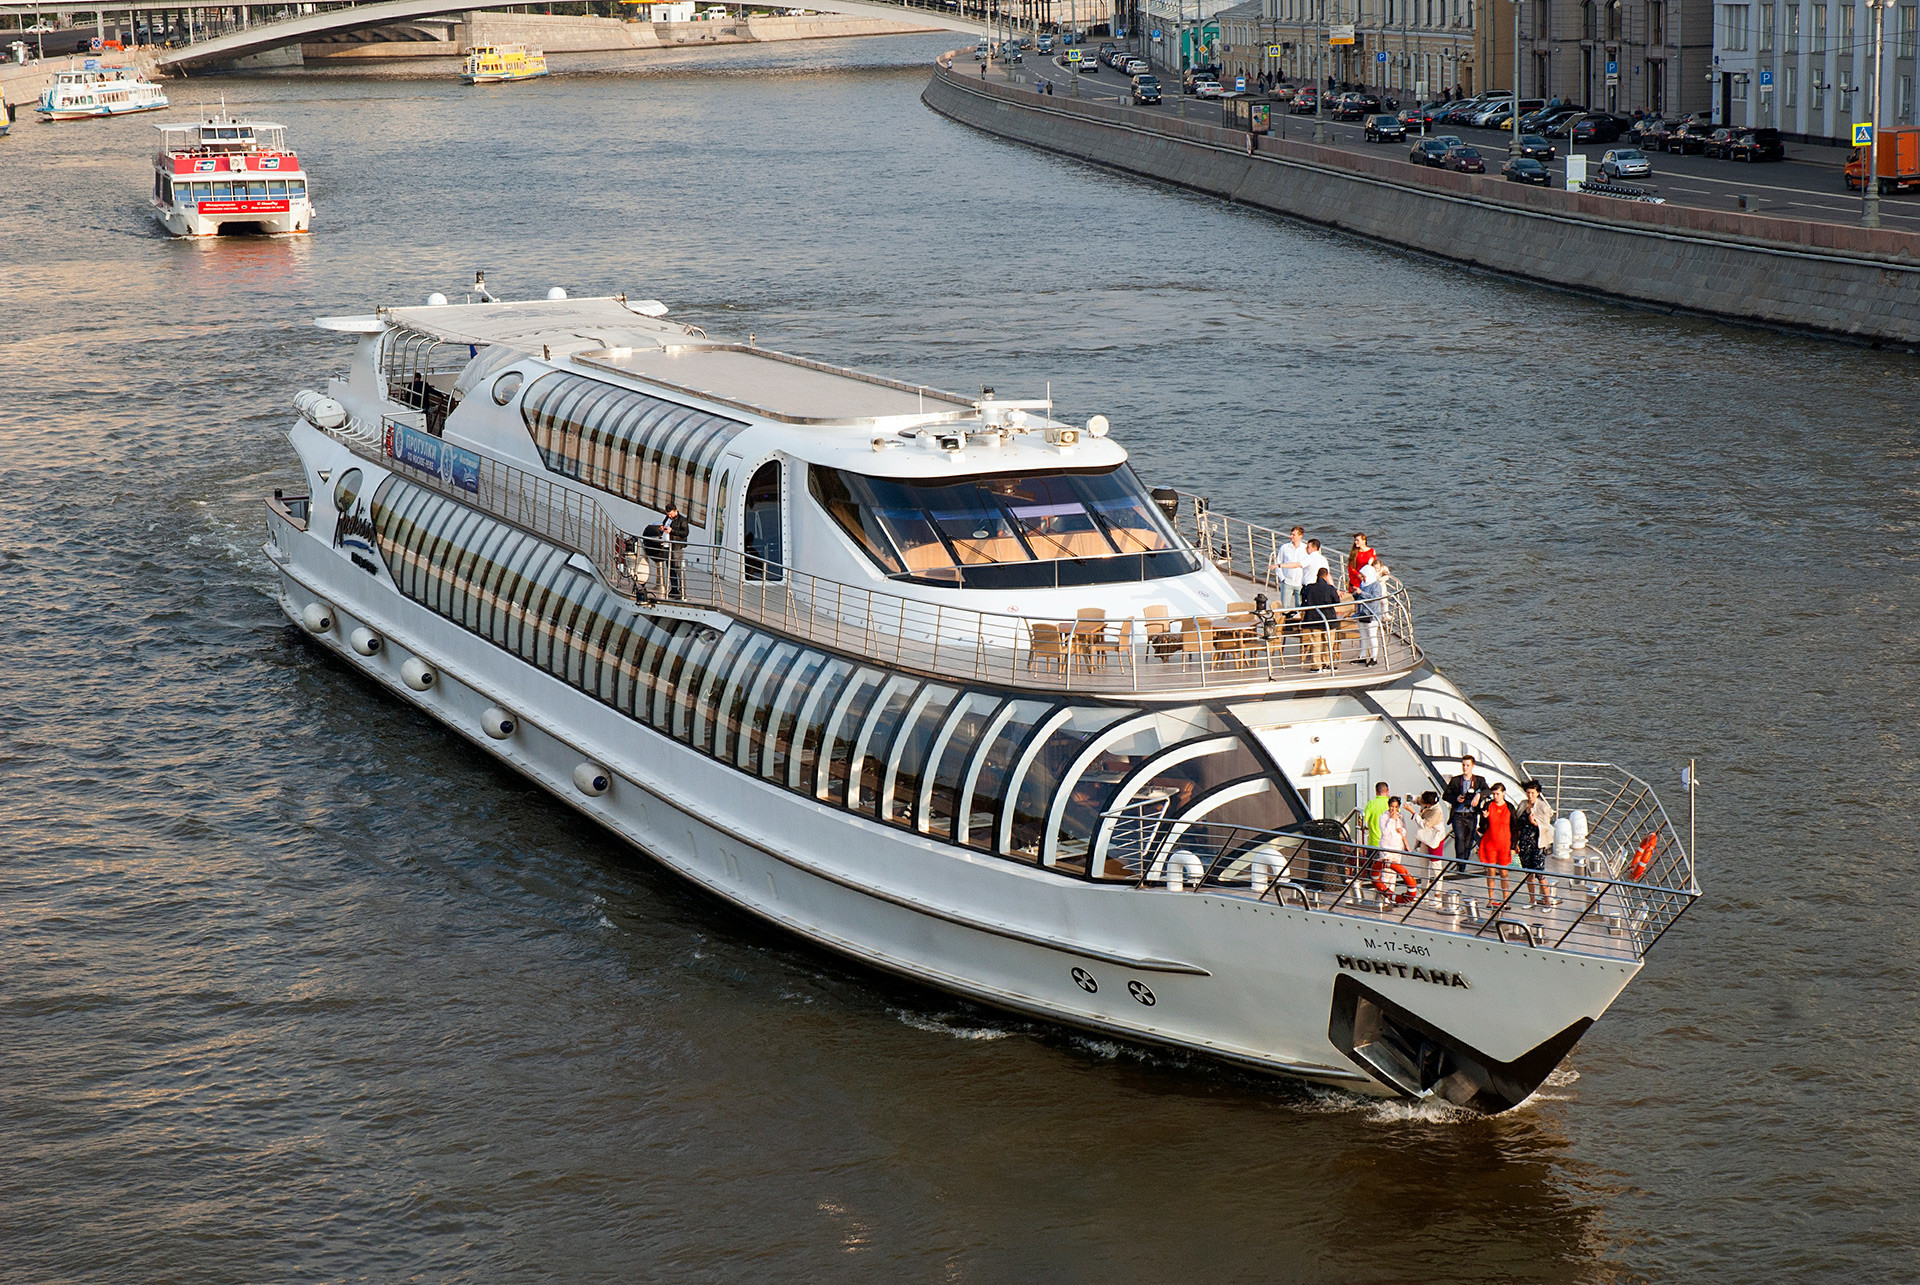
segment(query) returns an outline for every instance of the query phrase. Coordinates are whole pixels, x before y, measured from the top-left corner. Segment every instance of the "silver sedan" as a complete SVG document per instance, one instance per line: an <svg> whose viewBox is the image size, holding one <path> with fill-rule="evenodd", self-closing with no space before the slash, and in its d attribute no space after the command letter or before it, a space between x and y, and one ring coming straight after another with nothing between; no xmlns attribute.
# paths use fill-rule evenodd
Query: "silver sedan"
<svg viewBox="0 0 1920 1285"><path fill-rule="evenodd" d="M1636 148L1624 148L1606 151L1599 167L1603 178L1616 180L1626 178L1646 178L1652 175L1651 162L1644 152Z"/></svg>

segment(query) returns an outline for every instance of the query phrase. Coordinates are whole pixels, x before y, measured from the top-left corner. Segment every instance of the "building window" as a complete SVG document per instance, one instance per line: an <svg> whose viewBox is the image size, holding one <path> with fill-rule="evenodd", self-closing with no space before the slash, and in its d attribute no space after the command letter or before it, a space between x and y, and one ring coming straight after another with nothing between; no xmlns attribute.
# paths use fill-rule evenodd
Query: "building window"
<svg viewBox="0 0 1920 1285"><path fill-rule="evenodd" d="M1899 117L1912 118L1914 104L1913 91L1913 77L1909 75L1902 75L1897 78L1897 103L1896 112Z"/></svg>
<svg viewBox="0 0 1920 1285"><path fill-rule="evenodd" d="M1582 39L1589 41L1596 39L1596 18L1593 0L1582 0L1581 11L1581 23Z"/></svg>
<svg viewBox="0 0 1920 1285"><path fill-rule="evenodd" d="M1727 5L1723 7L1724 37L1720 46L1727 51L1746 51L1749 47L1750 5Z"/></svg>
<svg viewBox="0 0 1920 1285"><path fill-rule="evenodd" d="M1810 109L1817 112L1825 109L1825 86L1817 77L1810 82L1809 93L1809 103Z"/></svg>
<svg viewBox="0 0 1920 1285"><path fill-rule="evenodd" d="M1827 46L1827 14L1828 6L1824 4L1815 4L1810 8L1809 48L1812 53L1825 53Z"/></svg>
<svg viewBox="0 0 1920 1285"><path fill-rule="evenodd" d="M1770 52L1774 47L1774 25L1775 13L1773 5L1759 5L1760 27L1758 48L1760 52Z"/></svg>
<svg viewBox="0 0 1920 1285"><path fill-rule="evenodd" d="M1618 42L1621 37L1620 33L1621 21L1621 8L1617 0L1611 0L1604 6L1607 17L1607 41L1612 42Z"/></svg>
<svg viewBox="0 0 1920 1285"><path fill-rule="evenodd" d="M1744 103L1748 98L1748 81L1745 75L1735 75L1731 90L1732 101Z"/></svg>
<svg viewBox="0 0 1920 1285"><path fill-rule="evenodd" d="M1855 48L1856 22L1856 8L1851 4L1844 4L1840 9L1842 24L1840 52L1845 55L1851 55L1857 52Z"/></svg>
<svg viewBox="0 0 1920 1285"><path fill-rule="evenodd" d="M1783 29L1781 33L1782 51L1788 54L1796 54L1799 50L1799 29L1800 5L1788 5L1783 8Z"/></svg>
<svg viewBox="0 0 1920 1285"><path fill-rule="evenodd" d="M1915 53L1916 17L1920 14L1920 7L1912 6L1902 6L1898 9L1897 42L1896 57L1912 58Z"/></svg>
<svg viewBox="0 0 1920 1285"><path fill-rule="evenodd" d="M1652 47L1665 45L1664 4L1661 0L1653 0L1647 6L1648 42Z"/></svg>
<svg viewBox="0 0 1920 1285"><path fill-rule="evenodd" d="M1781 84L1781 99L1783 108L1791 109L1797 107L1797 68L1789 66L1782 69L1780 74Z"/></svg>

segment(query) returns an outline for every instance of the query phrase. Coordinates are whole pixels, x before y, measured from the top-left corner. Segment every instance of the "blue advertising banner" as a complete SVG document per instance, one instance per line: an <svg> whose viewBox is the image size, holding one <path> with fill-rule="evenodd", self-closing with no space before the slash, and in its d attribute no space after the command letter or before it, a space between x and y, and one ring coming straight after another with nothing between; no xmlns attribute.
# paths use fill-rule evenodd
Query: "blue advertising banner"
<svg viewBox="0 0 1920 1285"><path fill-rule="evenodd" d="M385 447L389 457L474 494L479 492L480 459L476 454L389 419L386 424Z"/></svg>

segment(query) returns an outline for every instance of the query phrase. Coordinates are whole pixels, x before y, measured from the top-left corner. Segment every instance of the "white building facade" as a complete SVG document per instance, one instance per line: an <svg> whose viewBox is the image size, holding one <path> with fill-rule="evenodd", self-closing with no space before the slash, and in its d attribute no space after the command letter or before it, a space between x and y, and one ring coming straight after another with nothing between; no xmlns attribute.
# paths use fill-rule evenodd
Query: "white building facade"
<svg viewBox="0 0 1920 1285"><path fill-rule="evenodd" d="M1846 142L1853 123L1873 119L1875 10L1861 0L1851 3L1775 3L1718 4L1713 65L1707 79L1716 120L1737 126L1772 127L1801 140ZM1882 11L1882 75L1878 78L1879 116L1882 125L1915 124L1915 47L1920 34L1920 4L1891 2Z"/></svg>

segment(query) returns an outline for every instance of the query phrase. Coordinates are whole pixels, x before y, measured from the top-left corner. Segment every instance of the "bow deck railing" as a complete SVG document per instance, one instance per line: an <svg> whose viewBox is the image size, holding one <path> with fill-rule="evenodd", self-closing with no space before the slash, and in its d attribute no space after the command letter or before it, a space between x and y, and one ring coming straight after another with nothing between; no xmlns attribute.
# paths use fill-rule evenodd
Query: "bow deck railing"
<svg viewBox="0 0 1920 1285"><path fill-rule="evenodd" d="M621 529L593 497L549 477L480 455L474 485L396 457L392 445L397 427L426 431L425 414L412 410L384 417L378 430L357 420L324 431L379 465L588 557L612 590L645 609L671 614L690 608L711 609L804 640L933 676L1051 691L1176 696L1186 693L1288 687L1338 687L1409 672L1424 660L1414 640L1408 593L1396 584L1375 601L1343 603L1326 622L1317 609L1287 612L1243 602L1216 616L1065 619L985 612L868 586L843 583L712 546L677 545L678 573L648 561L634 534ZM1370 643L1377 663L1360 667Z"/></svg>
<svg viewBox="0 0 1920 1285"><path fill-rule="evenodd" d="M1158 803L1141 803L1105 815L1112 829L1106 856L1142 887L1182 893L1207 891L1538 948L1640 960L1700 895L1692 859L1647 783L1611 764L1534 762L1524 765L1542 783L1544 796L1587 816L1585 843L1545 846L1539 873L1513 863L1505 866L1373 846L1353 841L1339 822L1266 830L1155 814ZM1650 849L1648 861L1635 867L1643 844Z"/></svg>

